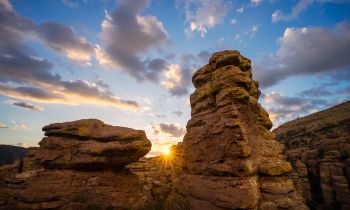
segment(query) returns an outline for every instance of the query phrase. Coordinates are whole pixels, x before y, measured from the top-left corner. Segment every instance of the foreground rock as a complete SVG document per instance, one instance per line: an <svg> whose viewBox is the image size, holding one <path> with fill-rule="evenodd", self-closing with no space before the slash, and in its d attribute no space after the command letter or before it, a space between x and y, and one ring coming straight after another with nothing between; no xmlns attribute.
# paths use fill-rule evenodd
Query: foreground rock
<svg viewBox="0 0 350 210"><path fill-rule="evenodd" d="M152 147L144 132L127 128L107 125L98 120L81 120L72 122L53 124L43 128L47 137L43 138L38 149L33 148L28 151L28 155L16 164L0 167L0 209L69 209L73 210L80 209L144 209L153 199L149 185L145 183L134 173L123 166L136 162L139 158L144 156ZM42 163L44 168L39 167Z"/></svg>
<svg viewBox="0 0 350 210"><path fill-rule="evenodd" d="M350 101L323 111L280 125L274 132L279 140L284 143L286 147L285 154L293 167L293 171L289 174L293 181L297 189L304 198L312 209L350 209L350 114Z"/></svg>
<svg viewBox="0 0 350 210"><path fill-rule="evenodd" d="M146 155L151 150L151 142L147 139L144 131L122 127L107 125L100 121L93 119L61 123L56 123L43 127L46 137L39 143L40 147L35 157L40 160L45 168L60 168L89 169L112 168L123 167L131 163L135 162L140 158Z"/></svg>
<svg viewBox="0 0 350 210"><path fill-rule="evenodd" d="M190 202L192 208L196 210L249 209L307 209L302 200L298 195L291 180L286 175L292 168L290 164L284 160L281 154L283 148L281 144L275 140L275 136L268 130L273 126L267 113L257 101L260 94L257 81L253 81L250 60L240 55L239 51L222 51L214 54L207 64L194 73L192 80L196 89L190 98L192 115L187 125L187 132L183 141L183 162L182 171L174 184L174 195L183 197Z"/></svg>

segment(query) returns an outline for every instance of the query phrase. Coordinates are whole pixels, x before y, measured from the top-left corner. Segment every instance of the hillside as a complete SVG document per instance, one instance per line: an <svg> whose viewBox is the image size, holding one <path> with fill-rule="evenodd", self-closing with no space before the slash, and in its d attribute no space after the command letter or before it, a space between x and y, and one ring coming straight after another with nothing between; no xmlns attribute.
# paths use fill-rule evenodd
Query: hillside
<svg viewBox="0 0 350 210"><path fill-rule="evenodd" d="M285 149L284 153L294 169L290 174L296 188L306 201L311 209L350 209L350 118L350 103L349 101L330 108L284 124L280 126L273 131L276 135L277 139L285 145Z"/></svg>
<svg viewBox="0 0 350 210"><path fill-rule="evenodd" d="M281 125L273 131L276 135L283 139L290 135L294 136L300 134L303 132L317 131L315 130L325 129L329 126L336 125L341 122L346 121L350 119L350 101L348 101L337 105L321 111L286 123Z"/></svg>
<svg viewBox="0 0 350 210"><path fill-rule="evenodd" d="M22 147L15 146L9 145L0 145L0 165L10 164L11 163L17 159L20 158L24 157L26 154L26 149Z"/></svg>

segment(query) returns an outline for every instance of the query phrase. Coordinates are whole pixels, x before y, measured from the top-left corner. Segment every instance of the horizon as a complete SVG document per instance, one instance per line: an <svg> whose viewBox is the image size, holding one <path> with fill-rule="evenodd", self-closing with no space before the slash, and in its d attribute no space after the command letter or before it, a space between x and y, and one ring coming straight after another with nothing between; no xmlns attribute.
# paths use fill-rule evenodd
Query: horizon
<svg viewBox="0 0 350 210"><path fill-rule="evenodd" d="M101 3L93 0L19 1L0 0L0 144L23 146L36 146L43 136L42 127L52 123L94 118L101 120L107 124L144 130L152 143L151 156L159 154L170 146L182 141L190 115L189 95L194 91L191 79L194 71L205 64L213 53L222 50L237 50L252 61L254 79L260 82L261 95L259 101L268 112L275 128L281 124L320 111L350 99L350 1L322 0L296 0L292 1L270 0L185 0L165 1L157 0L113 1L105 0Z"/></svg>

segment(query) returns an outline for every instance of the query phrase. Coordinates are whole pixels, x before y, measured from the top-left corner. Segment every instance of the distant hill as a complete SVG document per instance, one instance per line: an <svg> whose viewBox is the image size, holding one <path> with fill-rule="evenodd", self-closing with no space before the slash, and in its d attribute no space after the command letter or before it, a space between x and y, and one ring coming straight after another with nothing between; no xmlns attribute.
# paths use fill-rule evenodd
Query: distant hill
<svg viewBox="0 0 350 210"><path fill-rule="evenodd" d="M291 136L295 136L299 133L303 133L303 131L315 131L328 126L332 125L336 125L339 123L350 119L350 101L345 102L332 107L316 113L294 120L281 125L273 131L277 136L283 137L283 135Z"/></svg>
<svg viewBox="0 0 350 210"><path fill-rule="evenodd" d="M11 163L15 161L16 159L24 157L26 154L26 148L16 146L8 145L0 145L0 165L10 164Z"/></svg>

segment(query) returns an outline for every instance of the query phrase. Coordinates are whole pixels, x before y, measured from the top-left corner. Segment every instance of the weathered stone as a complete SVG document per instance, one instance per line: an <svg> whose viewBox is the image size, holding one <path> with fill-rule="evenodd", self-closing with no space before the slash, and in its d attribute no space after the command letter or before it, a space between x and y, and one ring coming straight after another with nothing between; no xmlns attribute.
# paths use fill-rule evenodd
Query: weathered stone
<svg viewBox="0 0 350 210"><path fill-rule="evenodd" d="M279 140L285 145L286 149L285 154L293 167L293 171L289 175L292 179L298 191L304 198L312 209L346 209L350 202L350 171L347 151L350 146L349 136L350 126L350 102L346 102L331 108L284 124L275 129L274 132Z"/></svg>
<svg viewBox="0 0 350 210"><path fill-rule="evenodd" d="M119 168L134 162L148 153L151 148L151 143L146 137L144 131L121 127L107 125L98 120L91 119L89 120L81 120L63 123L57 123L46 126L43 129L48 137L46 137L39 143L40 147L35 157L40 160L45 168L52 168L65 169L69 168L82 169L97 169L109 167L110 168Z"/></svg>
<svg viewBox="0 0 350 210"><path fill-rule="evenodd" d="M274 134L268 130L272 127L268 114L257 101L260 94L257 83L252 78L250 61L237 51L223 51L214 54L210 59L209 63L195 72L192 80L196 88L190 99L192 111L187 126L187 132L182 143L183 151L183 161L182 168L174 182L173 194L183 197L191 203L192 208L196 210L211 209L215 210L232 209L280 209L307 208L295 191L292 181L286 175L292 168L290 164L284 160L281 154L283 146L275 140Z"/></svg>

